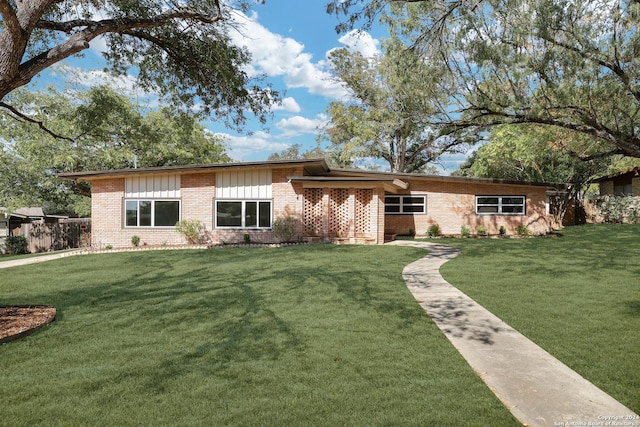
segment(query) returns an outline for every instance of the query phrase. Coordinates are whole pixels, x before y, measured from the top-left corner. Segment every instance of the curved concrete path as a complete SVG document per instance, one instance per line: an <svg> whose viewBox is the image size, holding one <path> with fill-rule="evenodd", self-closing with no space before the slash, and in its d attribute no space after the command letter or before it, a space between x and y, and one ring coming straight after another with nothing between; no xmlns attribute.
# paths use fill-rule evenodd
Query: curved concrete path
<svg viewBox="0 0 640 427"><path fill-rule="evenodd" d="M555 358L443 279L439 272L440 265L458 255L459 250L445 245L411 241L395 241L388 244L416 246L430 250L429 255L407 266L403 271L404 280L418 302L475 371L517 419L527 426L596 426L619 425L640 426L640 420L637 415Z"/></svg>
<svg viewBox="0 0 640 427"><path fill-rule="evenodd" d="M0 261L0 269L37 263L44 262L65 257L77 255L81 254L81 251L76 251L60 252L48 255L42 255L5 261Z"/></svg>

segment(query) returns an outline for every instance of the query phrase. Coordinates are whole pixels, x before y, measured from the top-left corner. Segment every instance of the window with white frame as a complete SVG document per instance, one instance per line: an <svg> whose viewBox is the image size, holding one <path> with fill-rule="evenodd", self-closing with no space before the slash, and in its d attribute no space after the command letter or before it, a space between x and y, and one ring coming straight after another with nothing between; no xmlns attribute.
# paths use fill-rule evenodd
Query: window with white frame
<svg viewBox="0 0 640 427"><path fill-rule="evenodd" d="M124 221L125 227L174 227L181 217L180 185L180 175L159 174L127 178L125 182Z"/></svg>
<svg viewBox="0 0 640 427"><path fill-rule="evenodd" d="M126 227L174 227L180 219L180 200L125 200L125 223Z"/></svg>
<svg viewBox="0 0 640 427"><path fill-rule="evenodd" d="M270 229L272 225L272 173L270 169L237 170L223 171L216 174L215 228L253 229Z"/></svg>
<svg viewBox="0 0 640 427"><path fill-rule="evenodd" d="M426 195L389 195L385 197L385 214L422 214L426 213Z"/></svg>
<svg viewBox="0 0 640 427"><path fill-rule="evenodd" d="M272 202L269 200L216 200L216 228L223 228L262 229L267 229L271 228L272 208Z"/></svg>
<svg viewBox="0 0 640 427"><path fill-rule="evenodd" d="M483 214L506 215L525 215L526 197L524 196L476 196L476 214Z"/></svg>

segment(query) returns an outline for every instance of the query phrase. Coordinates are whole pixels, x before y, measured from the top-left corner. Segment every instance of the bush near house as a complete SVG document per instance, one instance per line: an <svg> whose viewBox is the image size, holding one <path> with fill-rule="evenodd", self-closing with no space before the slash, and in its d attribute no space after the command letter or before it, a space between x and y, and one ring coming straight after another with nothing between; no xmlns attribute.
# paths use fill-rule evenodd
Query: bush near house
<svg viewBox="0 0 640 427"><path fill-rule="evenodd" d="M640 197L634 196L622 196L605 195L592 200L601 217L602 222L609 223L626 223L635 224L640 223Z"/></svg>
<svg viewBox="0 0 640 427"><path fill-rule="evenodd" d="M16 236L10 236L5 238L5 252L8 254L17 255L30 253L28 246L28 242L25 236L20 235Z"/></svg>

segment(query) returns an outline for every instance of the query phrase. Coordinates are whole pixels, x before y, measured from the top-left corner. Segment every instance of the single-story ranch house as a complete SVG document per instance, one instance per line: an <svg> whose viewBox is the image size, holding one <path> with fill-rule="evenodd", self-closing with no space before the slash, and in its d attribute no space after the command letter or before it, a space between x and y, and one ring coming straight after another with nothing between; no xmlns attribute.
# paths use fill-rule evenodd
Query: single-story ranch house
<svg viewBox="0 0 640 427"><path fill-rule="evenodd" d="M631 169L594 180L594 182L599 184L599 191L601 196L607 195L624 196L640 196L640 167L636 167Z"/></svg>
<svg viewBox="0 0 640 427"><path fill-rule="evenodd" d="M236 243L248 239L252 242L278 242L273 230L274 221L280 218L291 217L295 219L298 240L307 239L351 243L384 243L385 235L412 234L424 235L431 224L438 224L443 234L461 234L461 226L467 226L473 234L481 226L490 234L497 234L502 226L512 235L518 226L526 226L532 234L544 234L552 229L552 217L549 213L549 199L566 189L564 184L547 184L458 177L376 172L330 168L323 159L304 160L276 161L159 167L60 174L63 178L90 182L92 186L92 246L96 248L130 246L132 236L139 236L142 243L150 245L179 244L187 242L175 229L176 221L196 219L203 225L211 243Z"/></svg>

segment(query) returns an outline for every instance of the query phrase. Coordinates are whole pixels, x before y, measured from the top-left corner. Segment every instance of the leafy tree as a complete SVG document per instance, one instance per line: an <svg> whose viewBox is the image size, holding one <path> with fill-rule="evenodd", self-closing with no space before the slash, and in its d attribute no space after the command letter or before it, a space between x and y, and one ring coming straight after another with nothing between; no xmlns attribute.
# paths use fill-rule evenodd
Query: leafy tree
<svg viewBox="0 0 640 427"><path fill-rule="evenodd" d="M586 159L613 154L640 157L640 65L637 59L640 48L640 2L629 0L610 1L606 0L452 0L432 1L410 0L334 0L328 6L329 12L348 16L339 29L344 30L362 22L370 25L379 15L392 24L391 28L420 50L427 61L431 58L445 59L460 96L456 123L461 126L532 123L556 127L606 142L593 145L602 151L590 150L591 154Z"/></svg>
<svg viewBox="0 0 640 427"><path fill-rule="evenodd" d="M49 213L65 213L87 215L90 190L85 184L59 180L55 174L62 172L126 168L134 166L134 158L137 157L137 165L141 167L184 164L230 162L222 140L205 129L193 114L162 109L145 114L125 96L118 94L108 87L97 87L85 93L30 92L19 89L9 96L13 104L30 111L31 116L55 132L73 136L73 138L56 138L35 128L28 123L18 122L0 112L0 139L5 141L0 151L0 162L3 172L0 176L0 204L11 207L43 205Z"/></svg>
<svg viewBox="0 0 640 427"><path fill-rule="evenodd" d="M214 113L229 124L239 127L246 121L245 112L252 112L264 121L269 106L277 95L268 88L262 88L242 70L249 60L249 52L232 44L229 33L234 26L232 15L234 7L247 10L252 0L232 0L226 3L215 0L160 1L106 0L44 0L14 1L0 0L0 107L15 117L30 120L29 115L6 100L7 94L29 83L34 77L47 68L88 48L91 41L101 36L106 40L107 50L104 55L112 71L123 73L136 66L139 85L145 90L158 93L174 106L190 107L203 102L203 114Z"/></svg>
<svg viewBox="0 0 640 427"><path fill-rule="evenodd" d="M286 149L278 153L274 153L269 156L267 160L292 160L303 159L326 158L328 153L322 150L319 145L313 148L306 151L301 151L302 147L300 144L293 144Z"/></svg>
<svg viewBox="0 0 640 427"><path fill-rule="evenodd" d="M562 220L570 203L576 200L579 194L592 179L605 171L613 161L618 160L619 156L605 159L600 157L586 162L568 152L578 152L588 158L595 146L604 144L600 141L593 141L588 137L561 129L535 125L500 125L492 129L488 143L480 147L454 175L537 182L560 183L570 183L569 193L556 199L556 222L562 225Z"/></svg>
<svg viewBox="0 0 640 427"><path fill-rule="evenodd" d="M396 38L390 38L384 43L385 53L381 58L366 58L361 54L344 48L333 51L330 56L336 76L343 82L351 93L352 100L348 102L332 102L328 108L330 121L323 135L332 143L331 148L342 161L371 158L386 160L392 172L412 172L423 171L428 164L437 160L442 154L454 151L467 140L454 132L455 128L436 125L439 118L447 115L446 109L448 98L446 86L441 78L443 73L442 62L425 63Z"/></svg>

